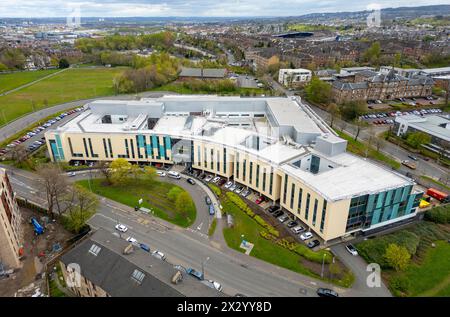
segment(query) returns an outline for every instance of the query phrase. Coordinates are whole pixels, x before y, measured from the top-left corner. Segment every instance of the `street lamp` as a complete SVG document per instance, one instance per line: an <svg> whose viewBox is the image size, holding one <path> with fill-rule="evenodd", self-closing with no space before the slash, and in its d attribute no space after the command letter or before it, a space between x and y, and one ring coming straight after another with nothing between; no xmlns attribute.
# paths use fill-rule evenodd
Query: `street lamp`
<svg viewBox="0 0 450 317"><path fill-rule="evenodd" d="M323 256L322 266L321 273L321 278L323 278L324 270L324 263L326 255L326 253L324 253Z"/></svg>
<svg viewBox="0 0 450 317"><path fill-rule="evenodd" d="M210 258L211 257L207 257L205 260L205 261L202 262L202 275L204 278L204 266L206 263Z"/></svg>

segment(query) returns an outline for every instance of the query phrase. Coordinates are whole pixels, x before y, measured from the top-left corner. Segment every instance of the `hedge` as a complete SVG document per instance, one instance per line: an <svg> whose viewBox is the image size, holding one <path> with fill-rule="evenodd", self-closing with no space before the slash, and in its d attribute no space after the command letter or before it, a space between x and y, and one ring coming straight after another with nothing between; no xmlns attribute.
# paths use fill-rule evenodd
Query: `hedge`
<svg viewBox="0 0 450 317"><path fill-rule="evenodd" d="M445 205L433 208L429 210L425 213L425 219L433 222L443 224L450 223L450 204Z"/></svg>
<svg viewBox="0 0 450 317"><path fill-rule="evenodd" d="M255 214L241 198L236 194L232 192L227 192L227 196L230 200L233 203L240 209L252 218L256 215Z"/></svg>

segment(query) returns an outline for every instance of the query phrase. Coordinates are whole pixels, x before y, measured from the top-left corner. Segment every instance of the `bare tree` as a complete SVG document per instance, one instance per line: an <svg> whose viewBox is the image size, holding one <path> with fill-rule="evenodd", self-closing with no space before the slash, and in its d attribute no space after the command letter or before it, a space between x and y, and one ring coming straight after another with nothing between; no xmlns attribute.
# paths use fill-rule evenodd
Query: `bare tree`
<svg viewBox="0 0 450 317"><path fill-rule="evenodd" d="M98 161L98 166L99 170L109 184L111 184L111 178L112 174L109 164L110 166L109 162L104 161L100 161L99 163Z"/></svg>
<svg viewBox="0 0 450 317"><path fill-rule="evenodd" d="M38 183L39 181L39 186L45 190L47 201L48 207L48 211L49 215L53 216L55 205L60 216L63 210L61 202L62 203L64 196L67 192L69 183L67 177L57 165L50 163L46 164L40 165L37 169L37 173L39 176Z"/></svg>
<svg viewBox="0 0 450 317"><path fill-rule="evenodd" d="M354 140L357 141L362 127L363 125L363 121L359 119L357 119L354 121L356 128L356 132Z"/></svg>
<svg viewBox="0 0 450 317"><path fill-rule="evenodd" d="M22 144L21 144L14 147L10 150L10 158L18 165L19 165L26 161L28 157L28 154L26 149L24 145Z"/></svg>
<svg viewBox="0 0 450 317"><path fill-rule="evenodd" d="M328 109L327 110L330 115L330 127L333 128L333 125L334 121L340 117L340 114L338 106L334 103L331 103L328 107Z"/></svg>
<svg viewBox="0 0 450 317"><path fill-rule="evenodd" d="M77 185L72 185L69 193L65 196L66 200L65 200L67 208L67 214L66 216L68 228L73 231L77 233L85 226L86 222L96 211L98 207L99 203L97 196L92 193L88 190L81 186Z"/></svg>

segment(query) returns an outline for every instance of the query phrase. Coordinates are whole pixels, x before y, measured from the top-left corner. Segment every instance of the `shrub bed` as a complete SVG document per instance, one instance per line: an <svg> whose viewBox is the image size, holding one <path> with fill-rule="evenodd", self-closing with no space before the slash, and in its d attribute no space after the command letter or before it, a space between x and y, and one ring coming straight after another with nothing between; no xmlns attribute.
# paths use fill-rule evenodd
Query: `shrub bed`
<svg viewBox="0 0 450 317"><path fill-rule="evenodd" d="M449 223L450 223L450 204L449 204L441 206L437 207L436 207L429 210L425 213L425 219L433 222L442 224Z"/></svg>

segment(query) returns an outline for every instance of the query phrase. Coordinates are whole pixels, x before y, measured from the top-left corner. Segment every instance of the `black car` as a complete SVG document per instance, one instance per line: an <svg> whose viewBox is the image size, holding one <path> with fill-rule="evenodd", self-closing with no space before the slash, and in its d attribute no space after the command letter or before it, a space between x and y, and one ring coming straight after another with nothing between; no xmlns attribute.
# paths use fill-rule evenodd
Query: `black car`
<svg viewBox="0 0 450 317"><path fill-rule="evenodd" d="M408 155L409 158L415 161L419 160L415 157L416 156L411 155Z"/></svg>
<svg viewBox="0 0 450 317"><path fill-rule="evenodd" d="M279 210L279 206L273 205L271 206L266 210L270 213L272 213L278 210Z"/></svg>
<svg viewBox="0 0 450 317"><path fill-rule="evenodd" d="M208 197L210 196L205 196L205 201L207 205L210 205L212 203L210 198Z"/></svg>
<svg viewBox="0 0 450 317"><path fill-rule="evenodd" d="M275 212L271 215L276 218L284 214L285 213L280 210L279 210Z"/></svg>
<svg viewBox="0 0 450 317"><path fill-rule="evenodd" d="M298 225L299 224L295 221L289 221L287 224L288 229L289 228L292 228Z"/></svg>
<svg viewBox="0 0 450 317"><path fill-rule="evenodd" d="M311 241L307 244L308 247L312 249L313 248L319 245L320 245L320 241L316 239Z"/></svg>
<svg viewBox="0 0 450 317"><path fill-rule="evenodd" d="M319 288L318 290L317 288L317 295L320 297L339 297L338 293L330 289L323 288Z"/></svg>
<svg viewBox="0 0 450 317"><path fill-rule="evenodd" d="M199 177L200 179L204 179L206 176L205 172L204 174L203 172Z"/></svg>
<svg viewBox="0 0 450 317"><path fill-rule="evenodd" d="M192 178L188 178L187 181L189 183L192 185L195 185L196 184L194 180Z"/></svg>

